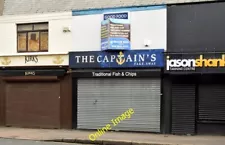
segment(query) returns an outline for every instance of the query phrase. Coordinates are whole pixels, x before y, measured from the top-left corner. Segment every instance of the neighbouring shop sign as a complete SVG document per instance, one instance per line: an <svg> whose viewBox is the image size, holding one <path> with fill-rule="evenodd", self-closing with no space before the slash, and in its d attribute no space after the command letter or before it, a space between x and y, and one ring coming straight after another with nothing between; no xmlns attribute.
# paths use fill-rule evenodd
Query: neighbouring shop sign
<svg viewBox="0 0 225 145"><path fill-rule="evenodd" d="M34 55L35 56L25 56L25 63L34 62L34 63L38 63L38 56Z"/></svg>
<svg viewBox="0 0 225 145"><path fill-rule="evenodd" d="M29 75L34 76L35 76L36 72L35 74L35 71L25 71L24 74L26 76L31 76Z"/></svg>
<svg viewBox="0 0 225 145"><path fill-rule="evenodd" d="M0 75L3 76L62 76L67 72L63 69L50 69L34 70L19 70L15 69L17 70L0 70Z"/></svg>
<svg viewBox="0 0 225 145"><path fill-rule="evenodd" d="M133 68L142 67L146 68L151 67L163 67L164 65L164 59L163 55L164 49L154 49L150 50L137 50L109 52L101 51L80 52L70 52L69 55L69 64L70 68Z"/></svg>
<svg viewBox="0 0 225 145"><path fill-rule="evenodd" d="M50 55L29 55L11 56L0 56L0 67L6 67L23 66L65 66L69 64L68 60L69 62L68 54L54 54Z"/></svg>
<svg viewBox="0 0 225 145"><path fill-rule="evenodd" d="M188 54L167 54L166 56L165 71L170 72L216 72L225 71L225 52L224 54L220 53L200 53L190 54L186 53Z"/></svg>
<svg viewBox="0 0 225 145"><path fill-rule="evenodd" d="M130 27L129 20L121 19L111 19L112 18L102 21L101 26L101 50L130 50Z"/></svg>

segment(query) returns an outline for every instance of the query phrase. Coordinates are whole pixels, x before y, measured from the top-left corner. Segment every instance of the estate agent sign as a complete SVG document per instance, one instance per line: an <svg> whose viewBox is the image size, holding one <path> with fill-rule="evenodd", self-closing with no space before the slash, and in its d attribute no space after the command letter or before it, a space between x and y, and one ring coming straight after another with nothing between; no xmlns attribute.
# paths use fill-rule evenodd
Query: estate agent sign
<svg viewBox="0 0 225 145"><path fill-rule="evenodd" d="M220 53L216 53L212 52L214 53L193 53L195 54L190 53L180 54L182 53L176 54L167 54L165 60L166 61L165 65L165 71L168 72L186 72L184 73L191 72L197 72L195 73L202 72L224 72L225 70L225 52L224 54Z"/></svg>
<svg viewBox="0 0 225 145"><path fill-rule="evenodd" d="M101 26L101 50L130 50L130 25L128 20L120 19L111 19L112 18L102 21Z"/></svg>
<svg viewBox="0 0 225 145"><path fill-rule="evenodd" d="M80 52L70 52L69 55L69 64L70 68L138 68L142 67L140 68L146 67L144 68L154 67L158 68L164 66L164 59L163 55L164 49L152 49L150 50L137 50L109 52L100 51Z"/></svg>

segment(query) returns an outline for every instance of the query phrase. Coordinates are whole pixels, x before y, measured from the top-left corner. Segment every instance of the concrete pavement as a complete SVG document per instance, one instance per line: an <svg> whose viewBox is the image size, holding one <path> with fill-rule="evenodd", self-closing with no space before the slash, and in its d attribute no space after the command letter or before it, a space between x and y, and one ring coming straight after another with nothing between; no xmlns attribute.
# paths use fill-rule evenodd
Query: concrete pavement
<svg viewBox="0 0 225 145"><path fill-rule="evenodd" d="M37 141L25 140L9 139L0 139L0 145L71 145L71 144L65 143L57 143L49 142ZM73 144L74 145L83 145L81 144ZM88 145L87 143L86 145Z"/></svg>
<svg viewBox="0 0 225 145"><path fill-rule="evenodd" d="M221 145L225 144L225 137L223 136L185 136L165 135L145 133L139 133L117 132L107 132L96 141L94 142L90 141L88 137L89 135L90 134L95 132L96 131L91 131L69 130L46 129L31 129L19 128L5 127L1 127L0 130L0 138L20 139L50 141L61 141L68 142L87 143L85 144L94 143L108 145L118 145L122 143L124 144L122 145L139 145L176 145Z"/></svg>

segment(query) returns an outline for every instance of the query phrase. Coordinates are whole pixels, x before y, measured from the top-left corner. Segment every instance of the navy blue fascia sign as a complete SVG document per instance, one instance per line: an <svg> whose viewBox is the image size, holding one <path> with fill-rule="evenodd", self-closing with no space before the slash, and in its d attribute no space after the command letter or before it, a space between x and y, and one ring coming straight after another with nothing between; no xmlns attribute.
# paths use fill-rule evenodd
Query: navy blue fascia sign
<svg viewBox="0 0 225 145"><path fill-rule="evenodd" d="M152 49L150 50L138 50L118 51L99 51L79 52L70 52L69 55L69 64L70 68L78 68L76 69L83 68L147 68L152 67L159 68L164 67L164 59L163 55L164 49Z"/></svg>

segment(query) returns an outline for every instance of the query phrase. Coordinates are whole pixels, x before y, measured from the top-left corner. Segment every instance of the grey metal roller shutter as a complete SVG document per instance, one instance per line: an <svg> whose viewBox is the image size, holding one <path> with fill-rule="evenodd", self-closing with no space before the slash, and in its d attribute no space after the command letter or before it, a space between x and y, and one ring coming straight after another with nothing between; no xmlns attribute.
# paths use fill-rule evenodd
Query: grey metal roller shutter
<svg viewBox="0 0 225 145"><path fill-rule="evenodd" d="M77 129L96 129L104 127L106 124L110 123L112 126L111 119L114 119L130 108L133 108L135 112L130 119L127 119L121 122L116 126L111 128L114 130L124 130L139 131L160 132L160 78L146 79L147 78L141 79L126 79L112 78L114 79L106 78L90 78L86 79L82 78L78 80L78 120Z"/></svg>
<svg viewBox="0 0 225 145"><path fill-rule="evenodd" d="M193 84L173 84L172 87L172 133L177 134L194 134L195 132L195 85Z"/></svg>

